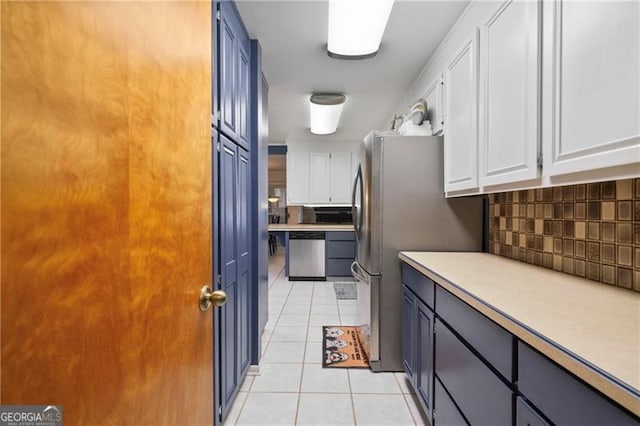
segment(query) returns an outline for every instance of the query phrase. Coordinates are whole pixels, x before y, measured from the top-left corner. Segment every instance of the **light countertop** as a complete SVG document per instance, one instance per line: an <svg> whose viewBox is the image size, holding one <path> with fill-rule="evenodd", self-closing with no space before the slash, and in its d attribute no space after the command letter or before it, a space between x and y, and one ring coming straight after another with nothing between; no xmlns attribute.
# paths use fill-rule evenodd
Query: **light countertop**
<svg viewBox="0 0 640 426"><path fill-rule="evenodd" d="M517 261L486 253L400 252L400 258L496 322L523 341L534 347L591 385L636 414L640 416L640 293L615 287Z"/></svg>
<svg viewBox="0 0 640 426"><path fill-rule="evenodd" d="M268 224L268 231L353 231L354 229L353 224Z"/></svg>

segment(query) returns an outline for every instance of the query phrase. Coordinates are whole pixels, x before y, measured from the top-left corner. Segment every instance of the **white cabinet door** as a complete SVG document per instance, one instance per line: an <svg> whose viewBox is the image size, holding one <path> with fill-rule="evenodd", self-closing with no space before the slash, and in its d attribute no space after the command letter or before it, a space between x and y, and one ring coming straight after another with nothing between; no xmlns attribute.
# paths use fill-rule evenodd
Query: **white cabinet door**
<svg viewBox="0 0 640 426"><path fill-rule="evenodd" d="M351 187L353 178L351 165L352 163L350 152L337 152L331 153L330 166L330 202L334 204L349 204L351 201Z"/></svg>
<svg viewBox="0 0 640 426"><path fill-rule="evenodd" d="M290 152L287 153L287 162L286 166L287 174L287 203L290 205L299 205L309 203L309 152Z"/></svg>
<svg viewBox="0 0 640 426"><path fill-rule="evenodd" d="M544 174L549 176L640 162L640 1L557 1L543 3L544 18L543 123Z"/></svg>
<svg viewBox="0 0 640 426"><path fill-rule="evenodd" d="M478 187L478 126L477 109L478 94L478 33L476 29L448 63L445 73L446 91L446 117L444 142L445 146L445 192L473 189Z"/></svg>
<svg viewBox="0 0 640 426"><path fill-rule="evenodd" d="M442 133L444 121L443 100L443 77L439 76L428 88L425 97L427 104L427 120L429 120L432 127L433 135L440 134Z"/></svg>
<svg viewBox="0 0 640 426"><path fill-rule="evenodd" d="M537 178L539 174L537 162L539 144L540 66L541 62L540 43L540 14L541 3L529 1L506 0L496 12L481 28L481 80L480 127L480 184L484 186L516 182Z"/></svg>
<svg viewBox="0 0 640 426"><path fill-rule="evenodd" d="M309 154L309 203L329 203L330 201L329 169L330 153L312 153Z"/></svg>

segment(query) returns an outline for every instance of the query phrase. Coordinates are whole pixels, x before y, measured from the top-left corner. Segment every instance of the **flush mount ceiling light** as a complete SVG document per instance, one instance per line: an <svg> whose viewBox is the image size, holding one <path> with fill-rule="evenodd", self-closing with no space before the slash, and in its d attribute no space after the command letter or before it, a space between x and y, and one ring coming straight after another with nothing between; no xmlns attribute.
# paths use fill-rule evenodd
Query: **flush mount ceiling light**
<svg viewBox="0 0 640 426"><path fill-rule="evenodd" d="M329 5L328 40L327 49L329 56L340 59L363 59L375 56L379 48L381 41L394 0L330 0Z"/></svg>
<svg viewBox="0 0 640 426"><path fill-rule="evenodd" d="M271 203L275 203L279 201L280 198L276 196L271 196L273 197L268 197L268 201Z"/></svg>
<svg viewBox="0 0 640 426"><path fill-rule="evenodd" d="M309 99L310 105L310 129L313 134L322 135L332 134L336 131L346 97L341 94L312 94Z"/></svg>

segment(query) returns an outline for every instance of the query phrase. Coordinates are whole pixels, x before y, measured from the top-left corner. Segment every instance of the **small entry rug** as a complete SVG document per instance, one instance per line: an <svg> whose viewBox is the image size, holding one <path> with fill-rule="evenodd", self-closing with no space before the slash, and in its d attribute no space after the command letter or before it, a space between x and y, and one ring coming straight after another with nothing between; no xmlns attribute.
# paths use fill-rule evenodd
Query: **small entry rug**
<svg viewBox="0 0 640 426"><path fill-rule="evenodd" d="M355 300L357 297L357 290L355 282L334 282L334 289L336 296L337 300Z"/></svg>
<svg viewBox="0 0 640 426"><path fill-rule="evenodd" d="M323 368L369 368L369 362L358 338L357 327L353 326L323 326Z"/></svg>

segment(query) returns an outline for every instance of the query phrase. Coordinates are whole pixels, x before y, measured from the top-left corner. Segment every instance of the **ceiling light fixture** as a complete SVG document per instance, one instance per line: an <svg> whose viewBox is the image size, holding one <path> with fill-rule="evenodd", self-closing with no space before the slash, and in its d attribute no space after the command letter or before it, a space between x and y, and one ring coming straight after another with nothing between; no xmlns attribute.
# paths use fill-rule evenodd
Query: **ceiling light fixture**
<svg viewBox="0 0 640 426"><path fill-rule="evenodd" d="M340 59L363 59L375 56L379 48L382 38L393 4L394 0L329 0L328 42L327 49L329 56Z"/></svg>
<svg viewBox="0 0 640 426"><path fill-rule="evenodd" d="M271 196L273 197L268 197L268 201L271 203L275 203L279 201L280 198L276 196Z"/></svg>
<svg viewBox="0 0 640 426"><path fill-rule="evenodd" d="M346 99L345 95L339 94L312 94L309 99L310 105L310 129L313 134L322 135L327 135L336 132L341 113Z"/></svg>

